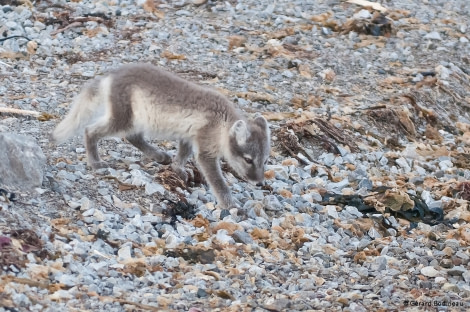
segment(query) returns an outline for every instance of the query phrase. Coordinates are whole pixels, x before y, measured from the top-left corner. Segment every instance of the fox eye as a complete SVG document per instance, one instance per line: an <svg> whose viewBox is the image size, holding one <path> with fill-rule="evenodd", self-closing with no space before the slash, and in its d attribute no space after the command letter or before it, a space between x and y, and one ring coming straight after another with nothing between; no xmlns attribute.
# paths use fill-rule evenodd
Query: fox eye
<svg viewBox="0 0 470 312"><path fill-rule="evenodd" d="M249 157L244 157L245 162L248 164L253 164L253 160Z"/></svg>

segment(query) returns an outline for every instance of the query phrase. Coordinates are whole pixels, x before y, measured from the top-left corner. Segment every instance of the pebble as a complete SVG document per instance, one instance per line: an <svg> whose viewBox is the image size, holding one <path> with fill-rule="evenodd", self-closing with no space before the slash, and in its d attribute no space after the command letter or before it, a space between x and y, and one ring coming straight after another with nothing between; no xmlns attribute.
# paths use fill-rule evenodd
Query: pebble
<svg viewBox="0 0 470 312"><path fill-rule="evenodd" d="M264 197L263 202L264 205L266 210L273 211L279 211L283 209L283 206L279 200L275 195L268 195Z"/></svg>
<svg viewBox="0 0 470 312"><path fill-rule="evenodd" d="M252 238L249 234L244 231L238 230L236 230L232 235L235 242L241 243L247 245L253 244L254 242Z"/></svg>
<svg viewBox="0 0 470 312"><path fill-rule="evenodd" d="M405 173L409 173L411 170L411 168L408 162L405 158L401 157L396 160L396 163L402 168Z"/></svg>
<svg viewBox="0 0 470 312"><path fill-rule="evenodd" d="M363 9L353 15L353 18L356 19L368 19L372 17L371 13L367 10Z"/></svg>
<svg viewBox="0 0 470 312"><path fill-rule="evenodd" d="M348 212L348 213L357 217L363 217L363 215L356 207L352 206L345 206L344 210Z"/></svg>
<svg viewBox="0 0 470 312"><path fill-rule="evenodd" d="M131 246L127 245L126 245L122 247L118 250L118 255L119 259L124 260L122 261L127 260L132 258L131 253Z"/></svg>
<svg viewBox="0 0 470 312"><path fill-rule="evenodd" d="M424 267L420 270L421 274L422 274L428 277L435 277L439 275L440 273L434 267L430 266L425 266L427 267Z"/></svg>
<svg viewBox="0 0 470 312"><path fill-rule="evenodd" d="M289 179L289 175L287 170L285 166L273 165L267 165L266 168L266 170L272 170L276 173L275 174L276 179L284 180L288 180Z"/></svg>
<svg viewBox="0 0 470 312"><path fill-rule="evenodd" d="M433 32L427 33L424 37L424 39L438 40L442 40L442 38L440 34L438 32L434 31Z"/></svg>
<svg viewBox="0 0 470 312"><path fill-rule="evenodd" d="M328 205L326 207L327 211L327 214L331 217L335 219L339 218L338 211L337 213L336 206Z"/></svg>
<svg viewBox="0 0 470 312"><path fill-rule="evenodd" d="M145 192L147 195L151 195L155 193L158 193L162 195L165 193L165 188L161 185L157 183L149 182L148 181L145 185Z"/></svg>

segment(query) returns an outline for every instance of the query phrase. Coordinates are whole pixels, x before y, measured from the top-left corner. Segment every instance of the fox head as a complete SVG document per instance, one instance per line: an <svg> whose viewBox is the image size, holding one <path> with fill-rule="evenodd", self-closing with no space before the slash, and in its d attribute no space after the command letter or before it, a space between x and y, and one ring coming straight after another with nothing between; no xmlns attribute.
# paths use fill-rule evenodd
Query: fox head
<svg viewBox="0 0 470 312"><path fill-rule="evenodd" d="M259 115L254 118L246 121L242 120L237 120L230 129L229 134L229 152L226 158L230 166L244 179L253 184L261 184L264 180L264 166L270 154L270 131L266 120L263 116Z"/></svg>

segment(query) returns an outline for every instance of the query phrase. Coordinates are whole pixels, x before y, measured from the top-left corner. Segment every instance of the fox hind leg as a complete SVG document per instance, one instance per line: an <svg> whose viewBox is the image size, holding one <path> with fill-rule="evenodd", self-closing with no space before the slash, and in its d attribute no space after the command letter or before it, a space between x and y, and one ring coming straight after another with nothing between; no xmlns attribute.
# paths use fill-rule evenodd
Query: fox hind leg
<svg viewBox="0 0 470 312"><path fill-rule="evenodd" d="M85 129L85 145L88 159L88 163L94 170L108 167L106 162L102 161L99 155L98 148L97 144L101 138L111 135L113 132L107 120L103 118L93 124L89 126Z"/></svg>
<svg viewBox="0 0 470 312"><path fill-rule="evenodd" d="M126 136L127 141L128 141L140 150L142 151L145 156L160 163L165 165L171 163L171 157L165 152L159 150L150 144L144 139L143 135L139 133L140 134L135 134Z"/></svg>

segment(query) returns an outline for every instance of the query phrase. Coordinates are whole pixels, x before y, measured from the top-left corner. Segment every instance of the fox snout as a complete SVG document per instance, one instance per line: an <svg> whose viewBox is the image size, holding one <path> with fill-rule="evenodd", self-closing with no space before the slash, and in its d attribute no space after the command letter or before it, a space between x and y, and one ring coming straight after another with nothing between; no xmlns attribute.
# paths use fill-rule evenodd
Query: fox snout
<svg viewBox="0 0 470 312"><path fill-rule="evenodd" d="M248 172L247 179L250 183L257 186L261 186L264 185L264 170L256 170L258 171L254 171Z"/></svg>

